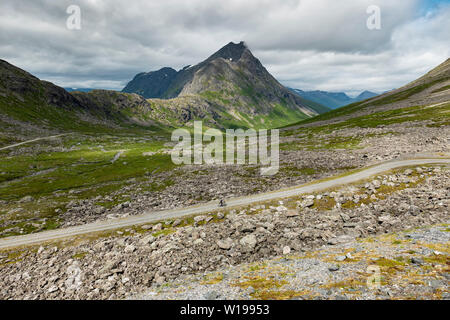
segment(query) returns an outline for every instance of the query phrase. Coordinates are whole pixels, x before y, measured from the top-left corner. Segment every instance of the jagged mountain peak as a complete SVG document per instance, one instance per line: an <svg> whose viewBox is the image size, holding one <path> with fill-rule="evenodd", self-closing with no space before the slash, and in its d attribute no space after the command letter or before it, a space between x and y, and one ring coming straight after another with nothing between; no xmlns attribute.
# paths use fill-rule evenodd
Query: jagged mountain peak
<svg viewBox="0 0 450 320"><path fill-rule="evenodd" d="M221 61L225 61L233 63L241 62L242 65L246 65L259 75L263 73L263 67L257 58L255 58L243 40L238 43L230 42L221 48L216 52L203 61L193 66L189 65L177 71L169 67L162 68L156 71L138 73L126 86L122 91L129 93L137 93L142 95L146 98L162 98L167 99L176 97L183 93L190 92L183 89L191 83L197 72L202 72L221 69Z"/></svg>
<svg viewBox="0 0 450 320"><path fill-rule="evenodd" d="M208 58L206 61L210 61L214 60L218 58L221 58L232 61L238 61L246 50L248 50L248 48L244 41L240 41L242 42L236 43L231 42L226 45L220 49Z"/></svg>
<svg viewBox="0 0 450 320"><path fill-rule="evenodd" d="M237 43L230 42L203 61L195 65L179 70L166 87L161 80L155 79L155 73L148 73L132 80L125 88L125 92L142 94L146 98L160 98L152 103L174 109L174 114L179 113L180 109L189 110L183 118L184 123L198 116L204 120L208 113L212 116L211 123L220 122L224 119L230 123L236 122L243 123L249 126L258 126L271 125L265 122L264 118L278 119L278 123L284 123L294 118L306 118L328 110L327 108L304 99L287 89L274 78L251 52L243 40Z"/></svg>

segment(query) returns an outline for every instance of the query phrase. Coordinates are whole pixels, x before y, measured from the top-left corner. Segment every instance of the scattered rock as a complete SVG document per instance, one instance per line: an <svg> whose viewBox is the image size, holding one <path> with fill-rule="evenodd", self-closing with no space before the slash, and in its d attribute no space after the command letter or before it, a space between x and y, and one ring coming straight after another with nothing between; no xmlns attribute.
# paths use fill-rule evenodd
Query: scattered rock
<svg viewBox="0 0 450 320"><path fill-rule="evenodd" d="M256 237L254 234L250 234L240 239L239 243L243 246L253 249L254 249L255 245L256 247L257 241Z"/></svg>
<svg viewBox="0 0 450 320"><path fill-rule="evenodd" d="M162 229L162 223L157 223L159 224L154 225L152 228L153 231L161 231Z"/></svg>
<svg viewBox="0 0 450 320"><path fill-rule="evenodd" d="M218 220L219 219L223 219L224 217L224 213L222 212L218 212L217 215Z"/></svg>
<svg viewBox="0 0 450 320"><path fill-rule="evenodd" d="M288 246L284 246L283 249L283 255L287 255L290 254L291 250L292 249Z"/></svg>
<svg viewBox="0 0 450 320"><path fill-rule="evenodd" d="M139 244L143 245L147 245L150 244L154 242L156 238L152 235L148 235L146 236L139 241Z"/></svg>
<svg viewBox="0 0 450 320"><path fill-rule="evenodd" d="M288 210L286 214L287 217L295 217L299 216L299 212L296 210Z"/></svg>
<svg viewBox="0 0 450 320"><path fill-rule="evenodd" d="M31 196L26 196L22 198L19 201L19 203L25 203L34 201L34 198Z"/></svg>
<svg viewBox="0 0 450 320"><path fill-rule="evenodd" d="M181 224L181 220L179 219L177 219L173 222L172 226L175 227L179 226Z"/></svg>
<svg viewBox="0 0 450 320"><path fill-rule="evenodd" d="M198 239L197 239L192 243L195 245L199 245L204 243L204 241L200 238Z"/></svg>
<svg viewBox="0 0 450 320"><path fill-rule="evenodd" d="M217 243L218 247L224 250L228 250L232 247L233 243L233 240L230 238L228 238L224 240L218 240Z"/></svg>
<svg viewBox="0 0 450 320"><path fill-rule="evenodd" d="M219 300L221 298L221 294L219 292L215 291L208 291L208 292L204 294L204 299L207 300Z"/></svg>
<svg viewBox="0 0 450 320"><path fill-rule="evenodd" d="M205 220L206 216L202 215L198 215L200 216L195 216L194 219L195 223L196 221L197 223Z"/></svg>
<svg viewBox="0 0 450 320"><path fill-rule="evenodd" d="M332 272L337 271L340 269L339 265L332 265L327 269Z"/></svg>

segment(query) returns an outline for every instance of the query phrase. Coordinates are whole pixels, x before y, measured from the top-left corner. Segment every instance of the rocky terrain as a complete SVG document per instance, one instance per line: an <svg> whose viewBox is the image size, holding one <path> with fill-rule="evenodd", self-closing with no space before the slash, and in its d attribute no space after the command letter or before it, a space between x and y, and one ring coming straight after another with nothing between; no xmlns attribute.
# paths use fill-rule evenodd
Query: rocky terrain
<svg viewBox="0 0 450 320"><path fill-rule="evenodd" d="M166 99L146 99L138 94L99 90L70 93L0 60L0 237L22 235L169 208L179 208L199 203L275 190L349 172L387 160L431 155L449 158L450 122L449 60L416 81L394 91L310 118L321 111L285 89L271 76L243 44L229 44L200 64L175 73L165 89L151 86L150 91ZM293 298L350 299L406 298L448 299L448 279L449 168L424 166L389 172L359 183L320 193L213 212L204 216L190 217L83 236L39 246L0 251L0 299L44 299L79 298L83 299L162 298L225 298L288 299ZM201 119L208 125L220 128L270 128L285 125L280 131L280 170L275 176L261 176L258 165L175 165L170 158L172 128L188 124L193 119ZM377 290L370 289L365 281L374 270L379 273ZM160 80L161 72L141 75Z"/></svg>
<svg viewBox="0 0 450 320"><path fill-rule="evenodd" d="M105 194L100 194L91 187L82 187L65 191L55 185L51 194L37 195L22 191L23 197L16 190L22 189L26 180L33 184L36 179L44 179L57 173L56 167L41 166L39 162L26 160L31 168L37 166L32 172L2 185L5 194L17 194L18 198L1 201L3 214L0 223L0 234L4 236L38 231L55 226L52 217L56 215L59 227L77 225L102 219L107 219L139 214L147 210L157 210L180 207L208 201L274 190L295 185L373 164L383 160L397 159L418 153L448 153L449 137L449 126L428 126L430 122L424 121L394 123L373 128L345 127L338 130L320 132L314 135L301 132L281 136L280 170L277 175L268 177L260 176L258 166L227 166L203 165L176 167L155 173L156 166L141 171L146 174L127 178L124 184ZM63 155L82 151L79 146L61 147L61 143L73 137L69 136L22 146L4 151L8 159L24 159L24 154L44 154L54 152L58 159ZM97 146L102 159L111 166L131 166L135 155L120 151L130 147L127 141L122 148L120 143L112 153ZM156 152L156 156L161 153L167 153L171 147L165 147ZM86 159L86 164L79 164L83 167L98 160L97 155L93 160ZM147 149L145 142L138 156L150 159L142 156ZM0 172L4 176L9 167L4 167ZM113 181L101 185L114 187ZM80 141L86 141L90 137L80 137ZM58 174L52 179L60 179Z"/></svg>
<svg viewBox="0 0 450 320"><path fill-rule="evenodd" d="M450 173L448 167L425 166L398 170L378 176L361 183L319 193L270 202L234 210L224 210L201 216L134 227L106 234L100 234L34 247L1 251L0 270L0 297L4 299L53 299L70 298L93 299L103 298L112 299L131 297L141 293L147 298L225 298L219 294L226 293L226 298L291 298L295 297L318 298L403 298L407 297L448 298L448 225L386 237L388 233L447 222L450 203L449 185ZM379 266L381 278L379 291L363 289L367 265ZM193 273L204 280L188 290L181 277ZM264 262L260 260L281 256L296 256ZM249 267L241 266L228 268L243 263L257 263ZM178 289L166 289L167 281L170 288L175 284ZM376 245L388 241L390 246ZM312 272L316 273L314 277L304 277ZM271 272L276 267L279 272Z"/></svg>
<svg viewBox="0 0 450 320"><path fill-rule="evenodd" d="M105 195L94 194L80 197L90 190L85 188L65 192L60 190L51 195L39 198L41 202L52 201L56 197L66 197L65 203L58 209L60 226L72 226L104 219L116 218L139 214L147 210L160 210L181 207L209 201L270 191L292 186L374 164L380 161L403 158L419 153L425 154L429 153L440 154L448 153L450 131L449 127L429 127L424 124L406 125L403 123L374 128L348 128L332 133L318 134L316 143L310 136L286 136L281 138L280 162L280 172L273 176L260 176L258 166L202 165L176 167L169 171L165 171L136 179L128 180L126 185ZM27 203L35 199L26 196L15 201L3 202L3 221L0 225L4 228L0 233L7 236L12 232L23 233L26 227L14 227L19 211L24 215L33 213L34 207L27 209ZM46 218L38 220L32 215L26 220L35 225L37 232L46 225ZM117 161L127 162L130 157L122 153ZM16 154L21 149L13 149L9 154ZM49 146L45 146L47 152L51 150Z"/></svg>
<svg viewBox="0 0 450 320"><path fill-rule="evenodd" d="M286 246L283 256L258 262L242 264L212 272L206 272L191 276L186 276L159 288L153 288L146 292L132 297L136 299L172 299L197 300L240 299L311 300L326 300L409 299L423 300L450 299L449 284L449 265L448 245L450 238L448 225L437 225L396 233L392 233L366 238L362 238L356 241L349 237L341 239L343 243L333 245L328 244L310 252L292 253Z"/></svg>

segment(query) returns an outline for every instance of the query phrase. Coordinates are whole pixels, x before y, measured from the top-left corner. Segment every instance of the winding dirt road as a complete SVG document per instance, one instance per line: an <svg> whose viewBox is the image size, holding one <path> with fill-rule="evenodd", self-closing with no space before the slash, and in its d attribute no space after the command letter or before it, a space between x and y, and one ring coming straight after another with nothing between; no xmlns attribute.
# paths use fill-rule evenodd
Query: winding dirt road
<svg viewBox="0 0 450 320"><path fill-rule="evenodd" d="M116 219L101 221L78 226L41 232L37 233L0 239L0 249L21 246L32 245L43 242L54 240L59 240L85 234L110 230L147 223L152 223L161 220L179 218L194 215L207 213L218 209L218 203L215 201L199 205L160 211L150 211L139 215ZM397 160L389 161L372 166L344 176L340 176L289 188L249 196L230 199L227 200L227 208L243 206L264 201L290 197L306 193L316 192L365 179L377 174L401 167L431 164L450 164L450 158L442 158L435 157L431 158L424 158Z"/></svg>
<svg viewBox="0 0 450 320"><path fill-rule="evenodd" d="M70 133L64 133L66 134L52 135L54 136L42 137L33 139L25 141L11 145L3 147L0 148L0 151L16 147L21 145L30 143L38 141L43 140L51 139L67 135Z"/></svg>

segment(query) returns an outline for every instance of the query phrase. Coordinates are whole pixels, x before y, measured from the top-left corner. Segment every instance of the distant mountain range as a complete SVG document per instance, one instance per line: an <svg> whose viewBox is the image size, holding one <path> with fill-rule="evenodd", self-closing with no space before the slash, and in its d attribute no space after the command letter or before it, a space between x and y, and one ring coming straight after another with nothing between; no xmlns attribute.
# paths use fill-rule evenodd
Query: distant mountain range
<svg viewBox="0 0 450 320"><path fill-rule="evenodd" d="M334 126L339 122L344 128L348 122L352 122L351 126L355 125L359 126L365 122L364 126L371 127L376 127L380 125L388 125L393 123L421 121L430 121L426 126L433 127L444 127L450 124L449 114L450 86L450 57L448 59L419 78L399 88L387 91L376 96L362 101L356 102L309 119L303 120L289 127L298 129L302 125L313 127L312 123L326 123L326 125Z"/></svg>
<svg viewBox="0 0 450 320"><path fill-rule="evenodd" d="M64 89L68 92L80 91L81 92L89 92L93 90L97 90L94 88L74 88L64 87Z"/></svg>
<svg viewBox="0 0 450 320"><path fill-rule="evenodd" d="M165 67L160 70L137 74L132 81L131 80L121 92L134 93L139 94L146 98L163 98L168 90L171 83L177 75L177 71L169 67ZM354 98L349 97L345 92L333 92L314 90L316 91L304 91L299 89L287 88L305 99L305 102L315 102L331 109L335 109L348 104L365 100L378 95L379 94L369 91L364 91ZM100 89L90 88L75 88L65 87L64 89L69 92L79 91L80 92L88 92ZM181 70L182 71L190 67L188 66Z"/></svg>
<svg viewBox="0 0 450 320"><path fill-rule="evenodd" d="M237 44L230 43L198 65L190 66L174 72L170 68L148 73L140 73L123 89L129 91L133 88L140 94L105 90L91 90L87 88L70 92L49 82L41 80L27 72L0 59L0 121L3 127L31 129L48 128L60 131L107 132L121 130L162 130L166 132L176 127L191 126L194 120L202 120L206 126L220 128L271 128L289 125L303 120L308 122L317 119L326 119L352 111L404 100L419 95L423 91L432 96L444 94L448 88L449 60L415 81L403 87L333 111L316 102L311 101L314 96L311 92L289 89L281 85L262 65L252 54L243 42ZM334 103L348 104L350 98L343 93L328 93L319 91L321 95L333 99ZM355 99L361 100L375 94L365 91ZM155 98L145 98L141 94L159 96ZM310 100L300 96L307 93ZM323 102L331 106L330 102Z"/></svg>
<svg viewBox="0 0 450 320"><path fill-rule="evenodd" d="M331 109L335 109L352 103L357 102L371 98L379 94L369 91L365 91L360 94L354 98L349 97L346 93L342 92L336 92L318 91L320 90L312 91L302 91L304 90L289 88L294 92L306 99L310 100L323 105Z"/></svg>

